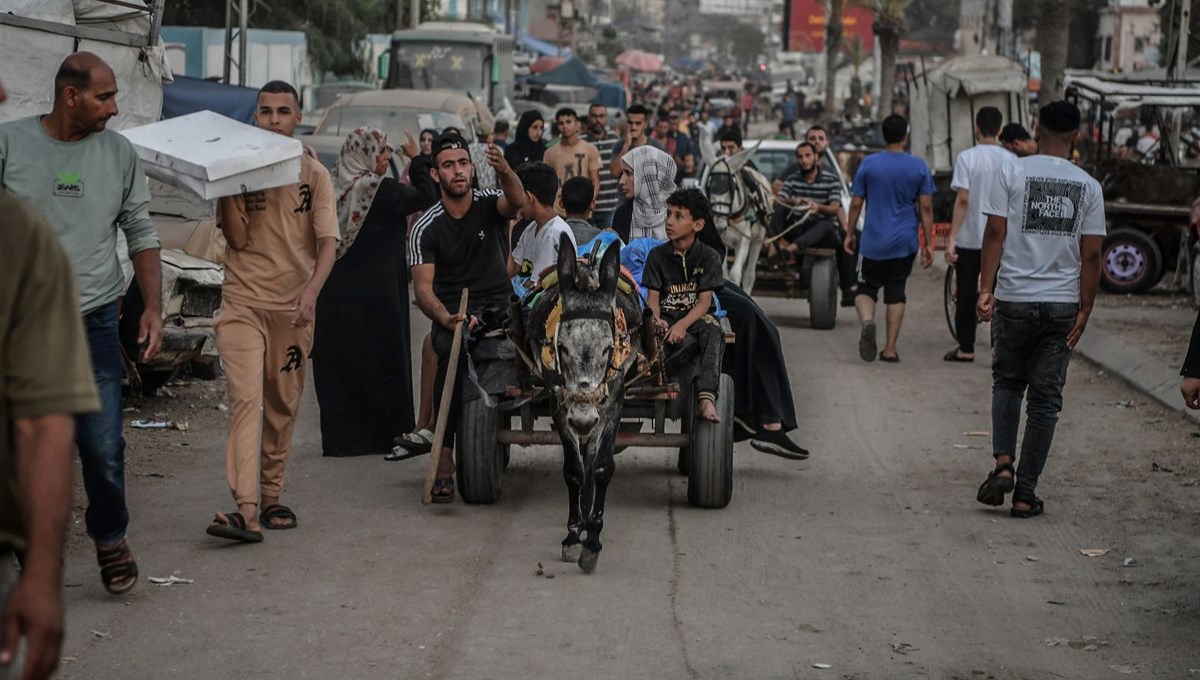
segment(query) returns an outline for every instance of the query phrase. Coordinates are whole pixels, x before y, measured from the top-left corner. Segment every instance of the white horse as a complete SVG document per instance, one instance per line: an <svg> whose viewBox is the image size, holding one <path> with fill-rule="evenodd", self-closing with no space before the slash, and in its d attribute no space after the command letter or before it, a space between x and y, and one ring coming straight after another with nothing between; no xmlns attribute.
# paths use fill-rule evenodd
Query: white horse
<svg viewBox="0 0 1200 680"><path fill-rule="evenodd" d="M702 131L700 142L701 153L706 166L700 186L709 198L714 221L725 244L734 254L733 263L726 266L726 277L741 286L747 293L751 293L755 282L757 264L766 236L766 223L772 217L773 199L770 183L759 171L745 166L758 144L729 157L719 154L706 131Z"/></svg>

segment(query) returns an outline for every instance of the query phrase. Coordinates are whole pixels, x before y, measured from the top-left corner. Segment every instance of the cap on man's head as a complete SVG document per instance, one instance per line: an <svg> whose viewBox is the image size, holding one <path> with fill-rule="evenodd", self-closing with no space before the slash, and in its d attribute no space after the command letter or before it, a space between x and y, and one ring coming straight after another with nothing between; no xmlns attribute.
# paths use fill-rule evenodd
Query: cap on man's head
<svg viewBox="0 0 1200 680"><path fill-rule="evenodd" d="M1077 132L1081 124L1081 115L1078 107L1064 100L1057 100L1047 104L1039 109L1038 125L1045 130L1056 133L1070 133Z"/></svg>
<svg viewBox="0 0 1200 680"><path fill-rule="evenodd" d="M998 137L1001 142L1011 143L1019 141L1024 141L1031 140L1032 136L1024 127L1016 123L1009 123L1003 127Z"/></svg>
<svg viewBox="0 0 1200 680"><path fill-rule="evenodd" d="M468 150L468 143L461 135L453 133L441 134L434 142L433 147L433 156L435 160L441 152L458 149Z"/></svg>

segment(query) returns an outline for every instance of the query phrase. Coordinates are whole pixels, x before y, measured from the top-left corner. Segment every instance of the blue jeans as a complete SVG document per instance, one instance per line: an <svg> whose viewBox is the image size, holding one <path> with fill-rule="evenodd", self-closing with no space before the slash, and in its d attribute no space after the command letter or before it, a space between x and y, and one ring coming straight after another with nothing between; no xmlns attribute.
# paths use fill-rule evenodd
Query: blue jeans
<svg viewBox="0 0 1200 680"><path fill-rule="evenodd" d="M615 211L616 210L610 210L608 211L594 211L592 217L592 222L595 227L602 230L612 227Z"/></svg>
<svg viewBox="0 0 1200 680"><path fill-rule="evenodd" d="M1013 498L1015 502L1033 503L1039 477L1045 465L1063 402L1062 392L1072 351L1067 346L1067 335L1074 325L1079 306L1072 303L1018 303L997 301L992 323L992 336L994 345L992 411L994 456L1015 456L1022 398L1027 394L1025 435L1022 439Z"/></svg>
<svg viewBox="0 0 1200 680"><path fill-rule="evenodd" d="M125 440L122 435L122 362L118 331L117 305L114 301L83 316L94 375L101 404L100 412L76 416L76 444L80 455L84 485L88 501L85 517L87 531L99 546L116 545L124 538L128 522L125 492L124 465Z"/></svg>

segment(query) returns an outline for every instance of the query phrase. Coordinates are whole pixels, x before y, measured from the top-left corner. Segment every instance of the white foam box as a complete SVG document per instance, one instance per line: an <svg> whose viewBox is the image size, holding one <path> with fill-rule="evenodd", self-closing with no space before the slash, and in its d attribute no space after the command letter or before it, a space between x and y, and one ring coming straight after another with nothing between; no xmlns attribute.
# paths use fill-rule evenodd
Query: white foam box
<svg viewBox="0 0 1200 680"><path fill-rule="evenodd" d="M251 126L210 111L203 111L121 131L134 144L147 175L172 185L189 189L205 200L299 183L303 146L300 141Z"/></svg>

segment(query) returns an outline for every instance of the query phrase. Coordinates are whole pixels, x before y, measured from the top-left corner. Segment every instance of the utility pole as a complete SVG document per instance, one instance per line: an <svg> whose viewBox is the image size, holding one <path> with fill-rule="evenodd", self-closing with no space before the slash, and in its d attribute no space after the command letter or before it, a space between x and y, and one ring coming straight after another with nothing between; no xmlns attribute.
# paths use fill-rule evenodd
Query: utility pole
<svg viewBox="0 0 1200 680"><path fill-rule="evenodd" d="M410 18L409 28L414 29L418 27L421 22L420 13L420 0L409 0L411 13Z"/></svg>
<svg viewBox="0 0 1200 680"><path fill-rule="evenodd" d="M244 87L246 82L248 42L247 35L249 15L249 0L226 0L226 19L224 48L223 79L225 83L231 84L232 69L236 63L237 73L237 84ZM237 57L235 61L233 53L233 42L235 38L234 17L235 13L237 24L236 32L237 48Z"/></svg>
<svg viewBox="0 0 1200 680"><path fill-rule="evenodd" d="M1171 75L1169 77L1173 79L1182 79L1186 78L1188 45L1190 38L1189 34L1190 24L1191 0L1180 0L1179 27L1177 47Z"/></svg>
<svg viewBox="0 0 1200 680"><path fill-rule="evenodd" d="M1014 48L1012 32L1013 14L1012 0L997 0L997 37L996 54L1000 56L1012 57Z"/></svg>

